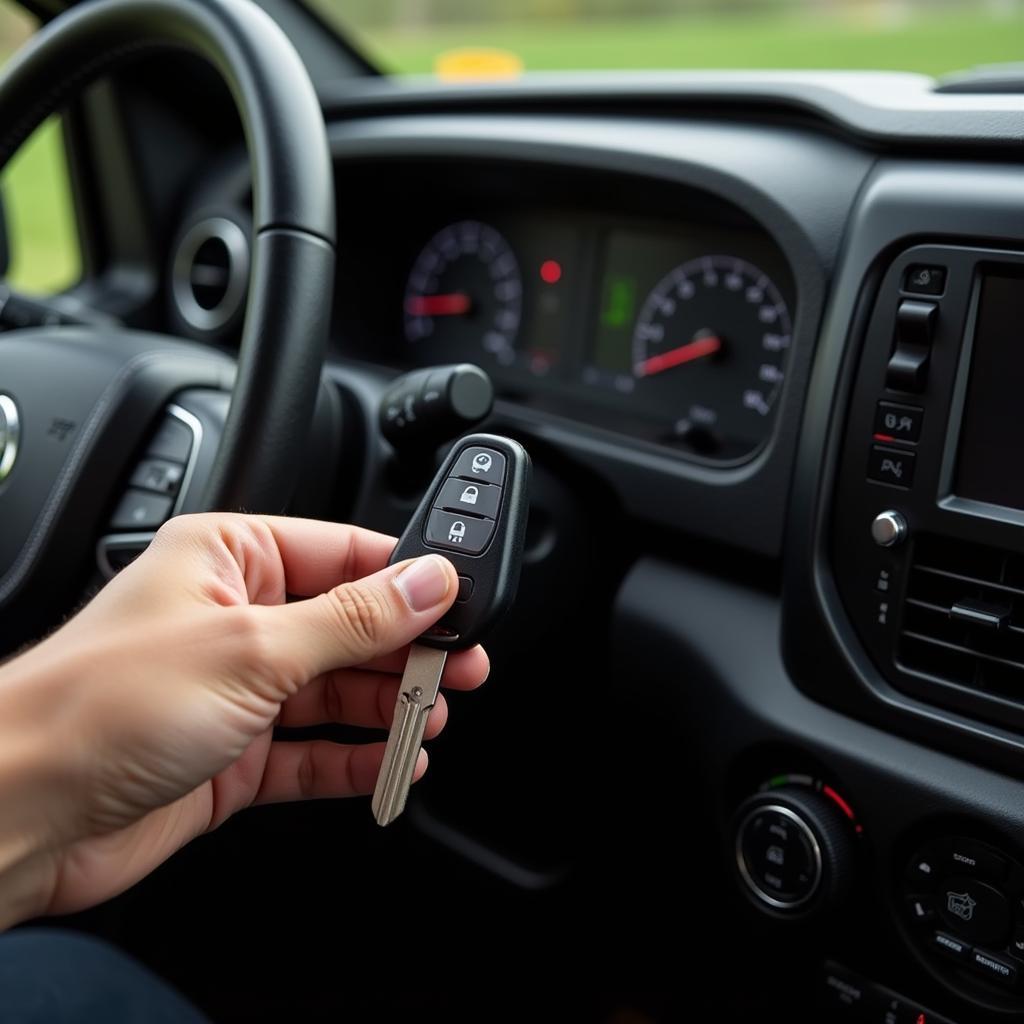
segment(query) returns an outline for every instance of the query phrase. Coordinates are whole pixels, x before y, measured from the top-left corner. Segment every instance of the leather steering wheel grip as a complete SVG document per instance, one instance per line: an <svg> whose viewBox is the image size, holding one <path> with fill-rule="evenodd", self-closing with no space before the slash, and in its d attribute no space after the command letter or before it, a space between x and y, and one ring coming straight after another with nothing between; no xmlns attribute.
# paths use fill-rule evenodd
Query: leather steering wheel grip
<svg viewBox="0 0 1024 1024"><path fill-rule="evenodd" d="M208 60L228 85L242 121L252 171L253 191L253 265L235 388L222 441L204 500L205 507L280 512L287 506L297 480L300 452L308 437L326 345L333 285L336 220L332 166L320 104L301 59L279 26L251 0L87 0L45 25L8 64L0 81L0 167L4 166L25 139L47 117L98 77L154 49L183 49Z"/></svg>

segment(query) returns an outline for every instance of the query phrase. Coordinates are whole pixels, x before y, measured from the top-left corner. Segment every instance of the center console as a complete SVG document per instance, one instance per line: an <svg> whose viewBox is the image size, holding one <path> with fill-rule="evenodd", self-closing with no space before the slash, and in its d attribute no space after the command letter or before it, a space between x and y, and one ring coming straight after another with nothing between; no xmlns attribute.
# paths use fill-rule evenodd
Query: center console
<svg viewBox="0 0 1024 1024"><path fill-rule="evenodd" d="M843 441L832 525L831 556L840 597L863 646L888 684L928 704L955 710L1005 730L1024 730L1024 326L1024 255L980 248L921 246L906 250L887 268L866 333Z"/></svg>

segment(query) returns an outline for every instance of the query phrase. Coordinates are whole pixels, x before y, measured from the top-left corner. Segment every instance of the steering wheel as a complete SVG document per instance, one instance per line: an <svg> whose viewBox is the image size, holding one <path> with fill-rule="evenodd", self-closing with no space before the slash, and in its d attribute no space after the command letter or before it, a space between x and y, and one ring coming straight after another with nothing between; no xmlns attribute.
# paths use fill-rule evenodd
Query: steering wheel
<svg viewBox="0 0 1024 1024"><path fill-rule="evenodd" d="M41 122L99 76L156 49L185 49L211 63L230 89L244 128L253 181L253 246L248 299L237 363L194 343L123 329L46 328L16 331L0 336L0 653L52 622L72 598L65 590L81 577L131 464L176 394L193 388L231 389L230 406L216 450L190 503L193 508L282 512L293 494L311 423L324 356L333 283L335 215L332 169L320 105L301 59L276 23L250 0L91 0L48 23L13 59L0 82L0 168Z"/></svg>

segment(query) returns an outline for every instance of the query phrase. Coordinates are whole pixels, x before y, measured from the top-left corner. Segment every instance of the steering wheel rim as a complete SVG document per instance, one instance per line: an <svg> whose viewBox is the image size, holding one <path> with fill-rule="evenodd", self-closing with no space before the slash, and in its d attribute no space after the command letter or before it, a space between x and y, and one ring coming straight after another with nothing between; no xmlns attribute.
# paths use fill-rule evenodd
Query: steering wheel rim
<svg viewBox="0 0 1024 1024"><path fill-rule="evenodd" d="M321 108L301 58L277 24L250 0L89 0L44 26L8 64L0 84L0 169L39 124L91 81L152 49L181 48L212 63L229 88L242 121L252 171L253 193L253 258L235 384L225 428L203 502L205 508L282 512L293 493L301 460L297 457L310 427L328 331L336 222L332 168Z"/></svg>

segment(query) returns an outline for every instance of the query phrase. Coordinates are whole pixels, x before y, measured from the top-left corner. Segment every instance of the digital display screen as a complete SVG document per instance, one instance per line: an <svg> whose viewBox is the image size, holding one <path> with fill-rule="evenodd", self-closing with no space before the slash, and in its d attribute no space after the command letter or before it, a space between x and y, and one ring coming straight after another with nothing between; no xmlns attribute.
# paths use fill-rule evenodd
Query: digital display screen
<svg viewBox="0 0 1024 1024"><path fill-rule="evenodd" d="M986 277L982 280L968 385L963 416L954 490L961 497L1016 509L1024 510L1024 327L1024 275L1012 276L1006 272Z"/></svg>

